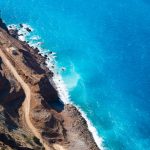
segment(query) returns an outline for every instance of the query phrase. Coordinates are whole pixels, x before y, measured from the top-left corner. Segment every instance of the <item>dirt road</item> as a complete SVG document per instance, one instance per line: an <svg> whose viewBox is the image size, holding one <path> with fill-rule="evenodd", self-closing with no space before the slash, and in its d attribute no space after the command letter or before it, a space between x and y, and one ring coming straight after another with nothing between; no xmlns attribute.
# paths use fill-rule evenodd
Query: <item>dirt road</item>
<svg viewBox="0 0 150 150"><path fill-rule="evenodd" d="M40 141L44 146L46 150L50 150L50 147L44 143L44 142L40 134L37 130L33 125L30 120L29 114L30 112L30 105L31 95L31 91L29 87L24 81L21 77L17 72L15 68L7 58L2 50L0 50L0 55L3 61L3 62L8 68L14 76L18 82L19 82L23 89L25 93L26 97L23 104L24 111L25 117L26 122L28 126L33 133Z"/></svg>

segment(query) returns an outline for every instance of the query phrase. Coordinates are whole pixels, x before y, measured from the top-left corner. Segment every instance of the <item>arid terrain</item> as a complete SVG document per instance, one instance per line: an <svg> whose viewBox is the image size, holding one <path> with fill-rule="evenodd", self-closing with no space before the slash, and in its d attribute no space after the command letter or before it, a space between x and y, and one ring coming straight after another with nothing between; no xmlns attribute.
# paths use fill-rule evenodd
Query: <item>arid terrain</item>
<svg viewBox="0 0 150 150"><path fill-rule="evenodd" d="M65 105L59 98L57 91L52 83L53 72L47 68L45 62L46 58L40 55L38 50L31 47L25 42L18 41L17 32L18 31L8 30L5 24L4 24L0 18L0 150L38 150L42 149L51 150L99 150L91 134L88 129L87 124L85 120L75 106L68 104Z"/></svg>

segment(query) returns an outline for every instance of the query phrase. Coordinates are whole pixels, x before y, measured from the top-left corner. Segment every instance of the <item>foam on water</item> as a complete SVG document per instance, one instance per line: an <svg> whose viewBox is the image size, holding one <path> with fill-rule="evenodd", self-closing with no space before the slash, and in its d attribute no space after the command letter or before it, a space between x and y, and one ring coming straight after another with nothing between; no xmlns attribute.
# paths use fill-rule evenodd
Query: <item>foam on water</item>
<svg viewBox="0 0 150 150"><path fill-rule="evenodd" d="M29 39L32 40L40 40L40 37L38 36L33 36Z"/></svg>
<svg viewBox="0 0 150 150"><path fill-rule="evenodd" d="M69 89L69 91L70 91L76 87L78 83L81 78L79 73L77 72L73 63L71 62L70 61L71 67L68 73L64 75L66 76L63 77L64 82L66 83L67 89ZM65 67L65 71L68 71L67 67L66 69Z"/></svg>
<svg viewBox="0 0 150 150"><path fill-rule="evenodd" d="M96 129L88 118L86 114L87 113L84 113L80 107L74 104L78 109L81 113L83 118L86 120L88 127L89 131L91 132L96 143L101 150L106 150L106 149L103 144L103 140L98 134L98 133Z"/></svg>
<svg viewBox="0 0 150 150"><path fill-rule="evenodd" d="M88 118L86 114L86 113L83 112L82 109L71 101L70 96L68 90L69 87L70 89L76 86L80 77L80 76L75 70L74 66L72 66L72 74L70 78L71 79L75 78L74 82L70 84L67 84L70 86L68 87L67 88L62 77L58 71L59 69L57 66L56 57L56 53L54 52L49 53L50 51L43 48L42 49L42 45L43 43L39 41L41 39L40 36L35 35L31 36L27 29L28 27L32 32L33 30L33 28L27 24L22 24L22 28L20 25L10 24L12 25L8 25L8 29L13 29L13 30L17 29L18 31L19 36L19 40L24 41L28 41L28 43L31 47L40 49L39 50L39 52L42 56L46 55L48 56L46 62L48 68L54 73L53 80L50 80L50 81L55 88L57 89L59 96L59 97L63 102L63 103L67 104L69 103L75 105L77 108L81 113L82 117L86 120L88 127L89 131L91 132L96 143L101 150L106 150L106 149L103 144L103 139L99 136L97 131L96 129ZM62 67L65 69L67 68Z"/></svg>
<svg viewBox="0 0 150 150"><path fill-rule="evenodd" d="M18 33L19 37L18 35L19 40L24 41L26 41L26 37L29 36L29 32L26 30L29 29L32 31L34 30L31 28L32 27L26 24L22 24L20 25L10 24L12 25L8 25L8 29L11 30L9 29L18 30ZM22 26L22 27L21 28L21 26Z"/></svg>

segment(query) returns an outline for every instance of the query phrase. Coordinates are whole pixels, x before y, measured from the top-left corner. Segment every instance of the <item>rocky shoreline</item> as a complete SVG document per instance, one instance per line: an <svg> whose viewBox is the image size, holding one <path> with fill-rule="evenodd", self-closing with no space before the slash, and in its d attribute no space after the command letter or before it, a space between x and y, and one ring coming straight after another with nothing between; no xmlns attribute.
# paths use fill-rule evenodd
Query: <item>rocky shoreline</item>
<svg viewBox="0 0 150 150"><path fill-rule="evenodd" d="M36 128L43 140L49 148L49 150L64 150L99 150L99 149L94 140L91 132L89 131L86 120L84 119L78 109L74 106L70 104L64 104L59 98L58 92L55 87L52 80L54 74L46 65L47 56L42 56L37 48L30 47L28 43L24 41L20 41L18 38L18 34L17 30L10 29L9 31L7 27L0 18L0 48L17 71L20 76L28 86L30 89L31 93L29 118L34 127ZM44 149L43 144L41 144L38 138L33 133L30 128L29 128L25 118L25 113L23 109L23 105L25 97L26 97L25 92L21 85L15 78L3 61L0 55L0 100L1 98L0 107L1 107L0 116L1 120L0 125L0 137L4 137L5 141L0 138L0 147L6 149ZM29 27L26 31L30 32Z"/></svg>

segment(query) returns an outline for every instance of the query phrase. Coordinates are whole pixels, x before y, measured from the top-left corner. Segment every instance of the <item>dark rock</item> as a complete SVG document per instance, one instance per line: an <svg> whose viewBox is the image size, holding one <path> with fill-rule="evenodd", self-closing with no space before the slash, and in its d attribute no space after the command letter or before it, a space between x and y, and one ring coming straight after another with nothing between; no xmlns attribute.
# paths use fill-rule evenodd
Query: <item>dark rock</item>
<svg viewBox="0 0 150 150"><path fill-rule="evenodd" d="M23 24L20 24L20 27L23 28Z"/></svg>
<svg viewBox="0 0 150 150"><path fill-rule="evenodd" d="M18 30L17 29L13 30L15 29L10 29L9 32L11 36L17 39L18 39Z"/></svg>
<svg viewBox="0 0 150 150"><path fill-rule="evenodd" d="M33 31L31 29L27 27L26 30L29 32Z"/></svg>
<svg viewBox="0 0 150 150"><path fill-rule="evenodd" d="M0 27L6 31L7 31L8 34L9 32L9 31L6 25L0 17Z"/></svg>
<svg viewBox="0 0 150 150"><path fill-rule="evenodd" d="M44 78L43 76L38 84L39 84L41 94L44 99L47 103L51 103L52 101L56 101L60 98L58 98L58 94L55 88L50 84L49 80L45 75Z"/></svg>

